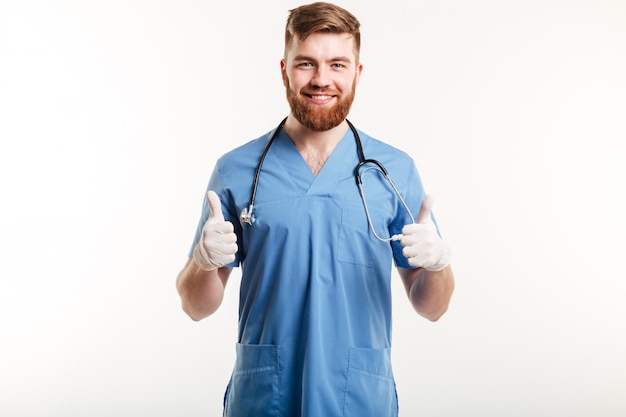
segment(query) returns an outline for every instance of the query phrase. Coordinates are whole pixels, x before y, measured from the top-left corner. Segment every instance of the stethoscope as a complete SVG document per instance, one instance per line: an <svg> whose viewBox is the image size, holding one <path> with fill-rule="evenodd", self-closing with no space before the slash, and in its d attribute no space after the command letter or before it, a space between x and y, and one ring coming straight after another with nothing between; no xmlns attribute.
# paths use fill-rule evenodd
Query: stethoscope
<svg viewBox="0 0 626 417"><path fill-rule="evenodd" d="M400 240L402 237L401 233L394 235L388 238L380 237L376 232L373 225L368 207L362 185L361 170L366 165L371 164L378 168L389 183L411 219L412 223L416 223L409 208L384 166L378 161L374 159L366 159L363 150L359 134L354 126L350 121L345 119L353 133L355 140L359 157L359 161L354 170L354 175L364 207L370 229L376 239L385 242ZM256 220L256 216L254 212L254 206L259 179L264 160L272 144L285 124L287 118L286 116L275 129L272 134L262 153L256 168L249 205L243 208L240 215L240 222L243 228L244 224L253 225ZM373 167L369 167L362 170L365 172L370 169L376 169Z"/></svg>

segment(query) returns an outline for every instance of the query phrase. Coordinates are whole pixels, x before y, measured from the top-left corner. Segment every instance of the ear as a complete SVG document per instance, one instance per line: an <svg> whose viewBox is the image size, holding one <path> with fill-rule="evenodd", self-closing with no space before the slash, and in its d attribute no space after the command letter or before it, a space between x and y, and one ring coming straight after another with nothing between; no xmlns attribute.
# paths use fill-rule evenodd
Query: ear
<svg viewBox="0 0 626 417"><path fill-rule="evenodd" d="M288 79L286 69L286 63L285 59L281 59L280 64L281 71L281 75L283 82L283 84L286 88L288 84Z"/></svg>
<svg viewBox="0 0 626 417"><path fill-rule="evenodd" d="M355 86L357 86L359 84L360 78L363 68L363 64L361 63L359 63L356 68L355 75Z"/></svg>

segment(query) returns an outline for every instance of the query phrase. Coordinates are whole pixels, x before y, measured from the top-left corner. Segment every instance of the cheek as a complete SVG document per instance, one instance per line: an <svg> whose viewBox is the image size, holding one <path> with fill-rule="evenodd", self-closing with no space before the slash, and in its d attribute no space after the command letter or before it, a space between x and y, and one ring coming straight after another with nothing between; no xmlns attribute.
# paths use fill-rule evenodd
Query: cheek
<svg viewBox="0 0 626 417"><path fill-rule="evenodd" d="M341 88L341 91L345 94L351 93L353 89L355 89L358 83L358 79L354 77L347 77L344 79L342 79L340 84L337 85Z"/></svg>
<svg viewBox="0 0 626 417"><path fill-rule="evenodd" d="M285 86L289 86L293 91L299 91L308 84L308 79L301 74L295 73L287 74L284 78L285 82Z"/></svg>

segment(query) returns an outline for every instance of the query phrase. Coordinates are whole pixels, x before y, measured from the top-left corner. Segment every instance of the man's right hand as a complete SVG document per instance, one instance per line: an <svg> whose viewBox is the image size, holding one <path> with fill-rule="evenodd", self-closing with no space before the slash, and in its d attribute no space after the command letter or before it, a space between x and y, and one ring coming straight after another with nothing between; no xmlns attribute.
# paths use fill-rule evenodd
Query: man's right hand
<svg viewBox="0 0 626 417"><path fill-rule="evenodd" d="M193 258L196 263L202 270L211 271L220 268L229 263L235 261L235 255L238 249L237 240L233 224L225 220L222 212L220 199L214 191L207 191L207 197L210 213L202 231L202 235L193 252Z"/></svg>

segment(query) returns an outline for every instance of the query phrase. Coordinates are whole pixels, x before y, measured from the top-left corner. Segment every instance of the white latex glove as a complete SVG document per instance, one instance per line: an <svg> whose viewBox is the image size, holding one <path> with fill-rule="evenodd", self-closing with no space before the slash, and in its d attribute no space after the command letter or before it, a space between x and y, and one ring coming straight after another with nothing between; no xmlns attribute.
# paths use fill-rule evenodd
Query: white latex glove
<svg viewBox="0 0 626 417"><path fill-rule="evenodd" d="M193 258L200 268L206 271L210 271L221 267L233 261L238 248L236 235L234 231L233 223L225 221L221 207L221 203L217 194L213 191L208 191L207 196L210 212L209 216L203 227L202 235L195 247L193 253Z"/></svg>
<svg viewBox="0 0 626 417"><path fill-rule="evenodd" d="M413 266L420 266L429 271L438 271L442 270L450 263L451 251L447 243L442 240L438 234L434 223L431 217L431 212L433 201L431 197L427 195L424 200L420 209L416 222L403 227L402 232L403 237L400 241L403 247L403 255L408 258L409 264Z"/></svg>

